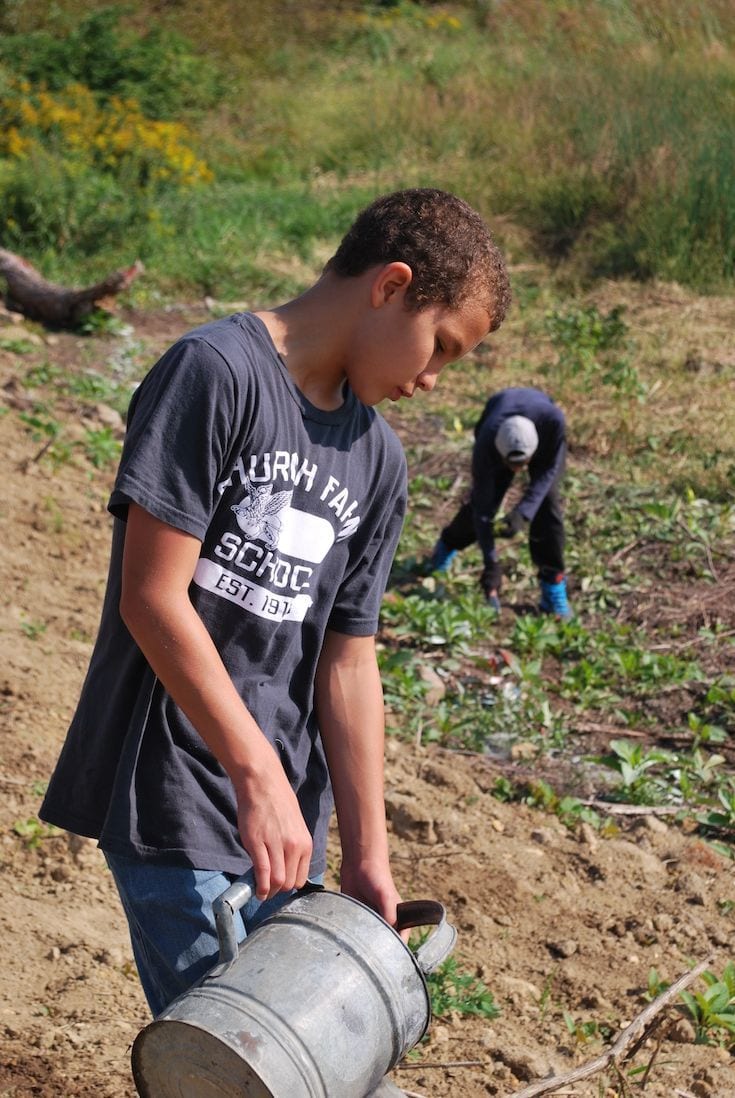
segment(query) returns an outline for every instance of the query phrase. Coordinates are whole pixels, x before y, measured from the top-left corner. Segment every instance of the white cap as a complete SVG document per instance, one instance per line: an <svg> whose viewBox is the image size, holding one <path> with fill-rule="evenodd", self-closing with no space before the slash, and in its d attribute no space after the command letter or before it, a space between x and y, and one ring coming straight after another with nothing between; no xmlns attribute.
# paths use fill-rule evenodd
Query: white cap
<svg viewBox="0 0 735 1098"><path fill-rule="evenodd" d="M495 446L503 458L515 462L527 462L535 452L538 446L538 435L534 423L526 417L519 415L513 415L503 421L495 437Z"/></svg>

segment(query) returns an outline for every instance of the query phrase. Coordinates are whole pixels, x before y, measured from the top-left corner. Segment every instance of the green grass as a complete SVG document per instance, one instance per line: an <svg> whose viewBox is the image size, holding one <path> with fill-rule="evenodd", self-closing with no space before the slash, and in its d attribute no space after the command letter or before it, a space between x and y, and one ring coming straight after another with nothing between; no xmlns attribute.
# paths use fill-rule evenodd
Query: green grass
<svg viewBox="0 0 735 1098"><path fill-rule="evenodd" d="M283 5L254 1L247 36L234 28L227 0L183 1L165 12L140 0L124 8L66 0L49 9L37 3L1 10L0 103L14 76L59 95L71 80L89 87L101 109L115 97L133 97L149 120L185 122L195 153L207 161L215 178L196 187L146 177L144 149L134 148L136 177L129 176L131 163L104 166L88 147L55 132L42 138L32 159L0 151L1 243L42 261L50 274L79 275L140 255L153 282L169 295L184 289L218 296L273 298L292 293L309 282L358 208L379 190L429 183L456 190L489 216L513 259L540 257L558 266L563 279L585 281L601 276L672 279L707 291L731 285L735 271L735 175L730 131L735 79L735 12L725 1L656 5L630 0L540 5L526 0L500 10L475 0L444 7L407 2L354 5L328 12L319 4Z"/></svg>

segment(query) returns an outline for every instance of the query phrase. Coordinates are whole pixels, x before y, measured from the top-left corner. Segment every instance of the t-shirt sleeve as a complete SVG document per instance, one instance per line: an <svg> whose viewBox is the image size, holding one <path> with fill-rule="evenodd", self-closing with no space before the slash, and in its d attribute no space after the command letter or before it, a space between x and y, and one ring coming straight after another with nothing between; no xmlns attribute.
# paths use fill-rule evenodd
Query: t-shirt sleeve
<svg viewBox="0 0 735 1098"><path fill-rule="evenodd" d="M328 623L330 629L353 636L368 636L376 633L378 629L380 608L400 536L405 516L407 499L407 478L405 456L401 450L392 454L391 464L395 472L389 487L376 491L374 498L378 519L372 526L372 532L355 553L352 564L341 584Z"/></svg>
<svg viewBox="0 0 735 1098"><path fill-rule="evenodd" d="M204 340L185 338L172 346L151 370L134 395L129 412L126 436L117 476L108 506L113 515L125 519L129 503L134 502L162 521L202 540L219 497L217 485L221 481L236 418L237 397L232 371L223 357Z"/></svg>

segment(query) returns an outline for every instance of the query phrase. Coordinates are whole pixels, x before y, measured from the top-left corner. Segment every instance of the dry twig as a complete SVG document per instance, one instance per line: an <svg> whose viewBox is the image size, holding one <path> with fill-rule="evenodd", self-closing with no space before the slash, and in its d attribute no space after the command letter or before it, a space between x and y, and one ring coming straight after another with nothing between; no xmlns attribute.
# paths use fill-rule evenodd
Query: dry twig
<svg viewBox="0 0 735 1098"><path fill-rule="evenodd" d="M614 1043L602 1054L593 1060L567 1073L542 1080L514 1093L508 1098L537 1098L537 1096L552 1093L567 1085L589 1077L612 1065L620 1075L619 1063L626 1058L622 1055L634 1041L637 1049L652 1020L666 1007L677 998L680 992L697 978L711 963L712 959L707 958L678 979L641 1012L622 1032Z"/></svg>

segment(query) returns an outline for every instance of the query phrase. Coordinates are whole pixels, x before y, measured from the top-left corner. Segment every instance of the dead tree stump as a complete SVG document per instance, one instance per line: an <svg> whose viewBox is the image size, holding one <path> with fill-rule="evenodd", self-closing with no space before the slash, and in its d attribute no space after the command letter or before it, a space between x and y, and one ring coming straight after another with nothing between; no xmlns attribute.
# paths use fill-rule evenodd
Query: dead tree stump
<svg viewBox="0 0 735 1098"><path fill-rule="evenodd" d="M135 277L143 271L143 265L138 259L132 266L117 271L92 286L80 289L72 289L49 282L25 258L0 248L0 272L5 278L7 285L5 301L8 308L53 327L72 328L97 308L104 299L111 297L128 287Z"/></svg>

